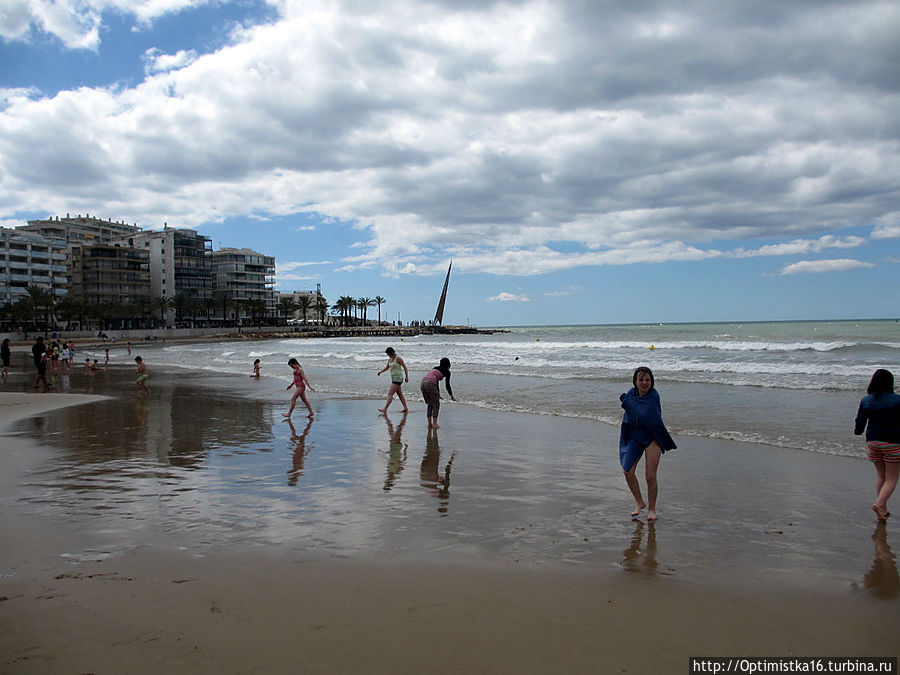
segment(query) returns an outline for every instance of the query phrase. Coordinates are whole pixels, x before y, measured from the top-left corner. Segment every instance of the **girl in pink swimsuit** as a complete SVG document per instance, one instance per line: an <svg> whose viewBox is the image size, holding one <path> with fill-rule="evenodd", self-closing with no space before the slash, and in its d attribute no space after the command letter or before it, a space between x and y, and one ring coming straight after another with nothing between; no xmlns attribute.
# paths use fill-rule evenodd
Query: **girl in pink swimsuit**
<svg viewBox="0 0 900 675"><path fill-rule="evenodd" d="M450 385L450 362L448 358L442 358L439 365L426 373L421 383L421 392L427 405L426 415L428 420L428 429L438 429L437 420L440 408L440 396L438 382L444 379L446 388L451 400L456 401Z"/></svg>
<svg viewBox="0 0 900 675"><path fill-rule="evenodd" d="M306 396L305 390L308 386L311 391L316 391L309 382L299 362L295 358L291 358L287 363L293 370L293 381L287 388L288 391L292 387L296 387L288 412L282 414L286 418L290 418L295 407L297 398L301 398L309 411L308 418L314 417L314 412Z"/></svg>

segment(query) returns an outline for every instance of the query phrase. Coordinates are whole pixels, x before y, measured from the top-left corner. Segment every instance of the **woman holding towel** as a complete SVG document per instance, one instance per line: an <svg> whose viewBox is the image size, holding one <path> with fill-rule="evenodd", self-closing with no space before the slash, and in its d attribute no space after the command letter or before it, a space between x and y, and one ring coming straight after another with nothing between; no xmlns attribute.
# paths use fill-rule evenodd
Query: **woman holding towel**
<svg viewBox="0 0 900 675"><path fill-rule="evenodd" d="M636 505L631 517L637 517L642 509L648 506L648 522L657 520L656 505L658 488L657 471L662 454L677 447L662 421L660 398L656 390L653 375L649 368L642 366L633 371L633 388L619 397L624 411L620 434L619 454L626 481ZM636 473L636 467L642 455L646 455L645 470L648 498L648 504L644 503Z"/></svg>

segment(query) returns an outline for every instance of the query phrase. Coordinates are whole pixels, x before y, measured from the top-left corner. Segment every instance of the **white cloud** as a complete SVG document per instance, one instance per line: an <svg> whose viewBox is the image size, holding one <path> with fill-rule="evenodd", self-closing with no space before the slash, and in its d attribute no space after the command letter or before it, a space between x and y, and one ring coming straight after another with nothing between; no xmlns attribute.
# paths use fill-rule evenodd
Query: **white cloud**
<svg viewBox="0 0 900 675"><path fill-rule="evenodd" d="M147 74L166 72L179 69L187 66L194 62L198 57L197 51L191 50L180 50L174 54L166 54L155 48L151 48L144 53L144 67Z"/></svg>
<svg viewBox="0 0 900 675"><path fill-rule="evenodd" d="M276 261L276 272L279 274L284 273L303 267L308 267L318 265L332 264L331 261L308 261L280 262Z"/></svg>
<svg viewBox="0 0 900 675"><path fill-rule="evenodd" d="M132 87L84 87L46 98L21 92L6 99L0 113L0 208L4 213L98 211L139 223L177 222L189 227L249 215L284 216L300 213L330 222L354 223L360 235L356 252L343 269L378 268L391 275L439 273L451 254L457 270L529 275L579 267L732 257L799 255L860 246L862 238L839 235L849 226L874 225L873 238L897 237L897 204L900 199L895 39L900 30L900 4L877 2L725 4L714 12L692 1L670 6L531 0L503 3L394 0L390 3L331 0L272 0L280 16L269 24L237 29L227 46L199 57L188 49L173 55L150 51L146 81ZM90 43L104 8L130 13L142 23L206 0L61 0L56 3L20 0L1 30L12 37L48 22L34 18L53 5L70 24L65 41ZM730 249L729 241L759 241L759 247Z"/></svg>
<svg viewBox="0 0 900 675"><path fill-rule="evenodd" d="M781 272L782 275L788 275L806 273L838 272L862 268L875 267L872 263L851 259L831 259L829 260L803 261L791 264L784 267Z"/></svg>
<svg viewBox="0 0 900 675"><path fill-rule="evenodd" d="M506 292L501 292L497 295L492 297L486 298L487 301L512 302L530 302L530 299L526 296L514 294Z"/></svg>
<svg viewBox="0 0 900 675"><path fill-rule="evenodd" d="M768 256L799 255L822 251L829 248L854 248L866 243L866 239L857 236L837 237L830 235L825 235L816 240L796 240L789 242L766 245L754 250L738 249L728 255L738 258Z"/></svg>
<svg viewBox="0 0 900 675"><path fill-rule="evenodd" d="M140 24L145 25L164 15L213 3L218 3L224 0L4 0L0 12L0 37L8 41L29 41L35 32L53 35L70 49L95 49L99 46L103 11L111 11L134 16Z"/></svg>

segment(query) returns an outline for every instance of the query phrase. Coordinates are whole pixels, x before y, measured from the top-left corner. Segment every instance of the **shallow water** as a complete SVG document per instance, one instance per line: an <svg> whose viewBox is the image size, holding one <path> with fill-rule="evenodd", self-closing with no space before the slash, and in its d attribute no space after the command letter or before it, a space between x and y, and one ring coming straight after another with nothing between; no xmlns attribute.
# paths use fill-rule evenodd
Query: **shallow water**
<svg viewBox="0 0 900 675"><path fill-rule="evenodd" d="M862 589L873 562L873 526L866 499L873 480L866 462L842 457L810 457L808 453L699 439L684 441L662 461L661 522L632 521L628 516L631 505L617 462L614 430L588 420L554 418L445 406L442 429L430 436L424 429L423 403L414 402L410 415L377 416L377 401L311 394L318 417L311 423L298 415L291 424L280 421L289 395L280 382L205 373L201 381L178 371L152 370L150 396L136 395L130 370L123 367L94 378L92 391L117 396L114 400L55 411L17 424L9 440L39 444L23 481L4 500L5 507L40 515L89 535L88 555L107 555L143 545L184 547L203 555L225 546L262 547L309 555L428 559L542 567L564 566L588 572L618 570L677 581L732 584L737 573L742 582L774 580L837 590Z"/></svg>
<svg viewBox="0 0 900 675"><path fill-rule="evenodd" d="M864 457L864 444L852 432L857 407L874 368L885 367L900 371L900 321L833 321L760 323L526 327L492 335L438 335L387 341L373 338L294 339L179 345L135 345L150 363L176 366L205 377L210 373L250 374L253 359L262 359L264 377L282 380L291 375L285 361L297 356L321 392L378 397L386 390L386 376L375 376L386 361L383 348L392 344L410 367L410 389L415 393L423 373L446 355L453 363L453 389L467 405L493 410L574 417L618 425L621 418L618 396L630 386L633 369L642 364L654 369L666 423L679 435L738 440L828 454ZM123 346L112 346L114 362L126 361ZM102 357L102 349L85 351L90 358Z"/></svg>

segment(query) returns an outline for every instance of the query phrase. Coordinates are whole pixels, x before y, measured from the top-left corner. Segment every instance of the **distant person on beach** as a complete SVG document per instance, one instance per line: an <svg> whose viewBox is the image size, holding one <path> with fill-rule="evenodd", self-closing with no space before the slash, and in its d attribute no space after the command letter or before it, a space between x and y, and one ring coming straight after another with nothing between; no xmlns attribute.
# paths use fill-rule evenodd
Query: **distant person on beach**
<svg viewBox="0 0 900 675"><path fill-rule="evenodd" d="M287 413L282 413L283 416L290 419L298 398L301 398L310 413L306 416L310 418L314 417L314 412L307 398L305 391L307 387L314 392L315 390L309 382L300 364L296 358L292 358L288 361L288 365L293 369L293 382L286 388L289 390L293 387L297 387L291 401L290 407Z"/></svg>
<svg viewBox="0 0 900 675"><path fill-rule="evenodd" d="M3 378L7 377L11 359L11 350L9 344L9 339L5 337L0 348L0 361L2 361L2 371L0 371Z"/></svg>
<svg viewBox="0 0 900 675"><path fill-rule="evenodd" d="M868 458L874 463L877 475L877 499L871 507L881 522L886 522L891 513L887 509L887 502L896 487L900 473L900 395L894 394L894 376L889 370L879 369L874 372L867 389L867 394L860 402L855 422L854 434L861 435L864 430L868 452Z"/></svg>
<svg viewBox="0 0 900 675"><path fill-rule="evenodd" d="M402 391L402 386L404 382L408 383L408 369L403 359L398 355L392 347L387 347L384 352L388 355L388 361L385 367L377 373L379 376L390 369L391 379L391 385L387 397L386 405L378 411L382 413L386 413L388 408L391 404L395 395L398 397L403 407L401 412L408 412L408 406Z"/></svg>
<svg viewBox="0 0 900 675"><path fill-rule="evenodd" d="M32 349L33 358L37 373L34 388L36 389L41 385L45 388L49 388L49 384L46 379L47 353L43 336L38 335Z"/></svg>
<svg viewBox="0 0 900 675"><path fill-rule="evenodd" d="M140 393L147 393L150 391L147 383L149 377L146 365L140 356L136 356L134 360L137 364L137 375L136 384L138 385Z"/></svg>
<svg viewBox="0 0 900 675"><path fill-rule="evenodd" d="M259 378L261 374L260 369L261 371L261 361L258 357L253 364L253 372L251 377Z"/></svg>
<svg viewBox="0 0 900 675"><path fill-rule="evenodd" d="M426 415L429 429L438 429L439 425L437 424L441 399L438 382L445 379L445 385L451 400L456 401L450 383L451 373L450 369L451 363L447 357L441 359L439 365L429 371L423 378L420 387L423 397L427 405Z"/></svg>
<svg viewBox="0 0 900 675"><path fill-rule="evenodd" d="M621 406L625 410L621 426L619 450L621 464L627 484L635 500L635 508L631 515L635 518L648 505L648 522L657 520L656 507L658 489L657 472L662 453L677 447L663 423L661 412L660 398L655 388L654 377L649 368L641 366L635 370L633 376L633 388L620 396ZM645 474L649 504L644 503L636 473L637 464L643 454L646 454Z"/></svg>

